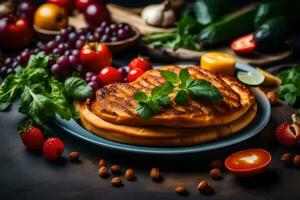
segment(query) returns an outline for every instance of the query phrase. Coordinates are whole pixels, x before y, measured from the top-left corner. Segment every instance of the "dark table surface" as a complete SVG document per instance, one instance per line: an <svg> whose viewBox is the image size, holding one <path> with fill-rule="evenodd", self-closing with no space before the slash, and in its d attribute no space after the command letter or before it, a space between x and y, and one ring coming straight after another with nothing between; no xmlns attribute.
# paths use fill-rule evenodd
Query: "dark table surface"
<svg viewBox="0 0 300 200"><path fill-rule="evenodd" d="M76 200L87 199L174 199L241 199L245 200L256 199L264 199L268 200L279 199L300 199L299 187L300 179L300 169L284 167L280 161L280 156L286 152L300 153L299 146L292 149L287 149L278 145L274 138L274 132L276 125L289 119L294 110L284 105L272 106L272 115L268 124L262 132L250 140L228 148L203 154L186 157L172 157L146 156L112 151L92 145L72 136L51 124L51 135L61 138L65 144L64 156L56 162L52 163L45 160L40 152L30 152L25 149L16 130L17 125L24 117L17 112L18 102L16 102L8 112L0 113L0 200L9 199L48 200L72 199ZM223 179L217 181L210 178L208 174L209 169L208 164L212 159L222 159L233 152L250 147L261 147L266 149L271 153L273 158L269 170L260 176L244 179L238 178L225 171ZM104 158L108 164L120 164L123 170L128 167L135 168L137 179L133 182L127 182L122 174L124 186L120 188L113 188L110 183L111 176L106 179L102 179L97 174L99 158ZM204 196L196 190L197 182L205 178L215 188L216 192L213 196ZM159 167L163 176L163 181L158 183L153 182L149 177L149 169L154 166ZM117 66L127 64L130 59L134 57L136 51L132 50L114 59ZM81 155L79 163L72 163L68 161L67 156L70 151L79 151ZM189 195L185 197L177 196L174 188L179 185L185 186L189 191ZM300 62L299 39L294 56L284 63L291 63Z"/></svg>

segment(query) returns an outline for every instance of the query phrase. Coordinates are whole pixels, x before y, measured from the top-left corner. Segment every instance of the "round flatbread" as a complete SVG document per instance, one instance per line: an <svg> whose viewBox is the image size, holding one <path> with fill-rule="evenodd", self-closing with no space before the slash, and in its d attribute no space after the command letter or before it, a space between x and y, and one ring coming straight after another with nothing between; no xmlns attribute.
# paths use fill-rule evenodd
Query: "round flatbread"
<svg viewBox="0 0 300 200"><path fill-rule="evenodd" d="M110 122L105 121L96 115L91 111L86 103L77 103L75 105L76 109L79 111L82 124L87 130L100 137L113 141L129 144L145 146L159 146L163 147L182 146L201 144L220 139L237 133L248 125L255 117L257 110L257 104L255 103L250 107L246 113L236 120L226 124L212 127L194 128L170 128L154 126L141 127L115 124Z"/></svg>

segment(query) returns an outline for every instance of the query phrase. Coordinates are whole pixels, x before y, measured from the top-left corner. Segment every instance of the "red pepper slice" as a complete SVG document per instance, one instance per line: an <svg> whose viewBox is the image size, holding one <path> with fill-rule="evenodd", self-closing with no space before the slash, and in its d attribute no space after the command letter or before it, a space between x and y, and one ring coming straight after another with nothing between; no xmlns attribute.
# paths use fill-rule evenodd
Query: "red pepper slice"
<svg viewBox="0 0 300 200"><path fill-rule="evenodd" d="M246 35L239 38L238 38L231 43L231 48L235 53L240 54L248 54L252 53L255 49L256 48L256 44L254 40L254 34L253 33Z"/></svg>

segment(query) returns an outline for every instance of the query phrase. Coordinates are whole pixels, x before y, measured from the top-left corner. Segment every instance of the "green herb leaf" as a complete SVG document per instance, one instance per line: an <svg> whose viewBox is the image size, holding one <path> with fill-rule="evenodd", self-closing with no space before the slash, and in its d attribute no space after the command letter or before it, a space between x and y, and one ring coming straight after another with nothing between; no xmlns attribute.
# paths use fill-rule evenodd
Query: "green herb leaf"
<svg viewBox="0 0 300 200"><path fill-rule="evenodd" d="M151 109L148 104L147 104L140 102L138 105L136 110L139 116L141 116L144 120L148 120L152 117L152 113Z"/></svg>
<svg viewBox="0 0 300 200"><path fill-rule="evenodd" d="M187 92L184 90L179 90L176 94L175 99L174 99L177 105L178 104L180 105L186 103L188 101Z"/></svg>
<svg viewBox="0 0 300 200"><path fill-rule="evenodd" d="M163 96L157 99L157 100L159 104L160 105L164 107L169 107L171 103L170 98L169 96Z"/></svg>
<svg viewBox="0 0 300 200"><path fill-rule="evenodd" d="M152 97L152 98L156 99L162 96L168 95L173 92L174 88L174 85L172 83L168 82L166 82L166 83L160 86L155 87L152 91L151 93Z"/></svg>
<svg viewBox="0 0 300 200"><path fill-rule="evenodd" d="M12 102L19 94L23 86L23 85L19 83L19 79L13 74L9 75L8 75L1 85L0 88L0 111L4 111L5 110L10 106Z"/></svg>
<svg viewBox="0 0 300 200"><path fill-rule="evenodd" d="M221 100L223 97L222 93L215 87L211 85L211 83L205 80L201 80L188 80L187 83L187 88L188 92L192 98L198 99L217 100Z"/></svg>
<svg viewBox="0 0 300 200"><path fill-rule="evenodd" d="M174 84L176 84L180 82L180 80L177 74L171 71L165 70L163 71L160 72L160 73L162 77L168 81L169 81Z"/></svg>
<svg viewBox="0 0 300 200"><path fill-rule="evenodd" d="M300 117L300 109L299 109L295 112L296 116Z"/></svg>
<svg viewBox="0 0 300 200"><path fill-rule="evenodd" d="M92 96L93 95L93 91L91 87L88 85L86 83L83 79L76 77L69 77L69 78L65 80L65 88L68 96L69 96L77 100L80 100L88 98Z"/></svg>
<svg viewBox="0 0 300 200"><path fill-rule="evenodd" d="M181 88L185 88L186 86L186 82L191 79L190 76L189 72L187 68L183 69L182 69L179 74L179 76L181 83Z"/></svg>
<svg viewBox="0 0 300 200"><path fill-rule="evenodd" d="M27 65L27 68L46 68L48 64L48 60L49 58L44 52L40 52L35 55L33 55L31 56Z"/></svg>
<svg viewBox="0 0 300 200"><path fill-rule="evenodd" d="M146 103L148 100L149 99L147 95L143 92L136 92L133 97L134 97L134 99L140 102Z"/></svg>

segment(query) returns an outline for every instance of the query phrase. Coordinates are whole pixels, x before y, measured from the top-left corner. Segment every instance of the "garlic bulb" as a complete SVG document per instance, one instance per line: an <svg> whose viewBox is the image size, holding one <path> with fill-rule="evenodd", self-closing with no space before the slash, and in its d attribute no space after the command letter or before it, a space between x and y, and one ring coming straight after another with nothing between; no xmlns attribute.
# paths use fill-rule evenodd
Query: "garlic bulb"
<svg viewBox="0 0 300 200"><path fill-rule="evenodd" d="M175 12L171 7L170 2L171 1L167 0L162 3L163 4L158 4L150 5L144 8L141 15L145 22L150 25L162 27L168 27L174 25L176 21L176 16Z"/></svg>

